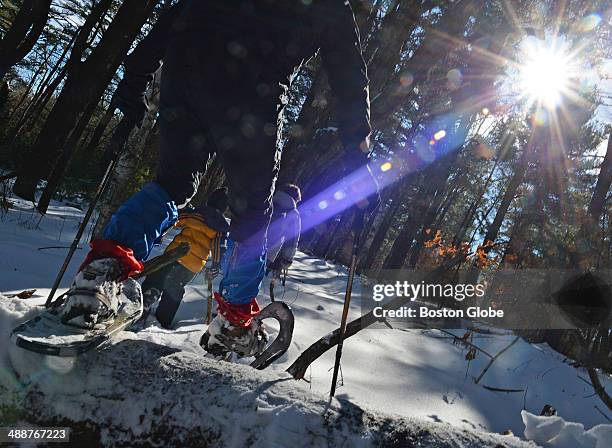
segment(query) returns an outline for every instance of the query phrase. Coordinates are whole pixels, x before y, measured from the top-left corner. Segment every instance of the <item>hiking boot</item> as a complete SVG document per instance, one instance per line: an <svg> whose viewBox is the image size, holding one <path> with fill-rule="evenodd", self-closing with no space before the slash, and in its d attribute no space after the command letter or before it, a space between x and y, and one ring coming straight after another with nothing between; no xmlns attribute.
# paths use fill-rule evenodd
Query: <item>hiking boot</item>
<svg viewBox="0 0 612 448"><path fill-rule="evenodd" d="M219 305L217 314L200 340L200 344L207 352L216 357L225 358L232 352L241 357L259 356L265 349L269 338L262 323L253 317L259 315L259 307L255 299L248 305L233 305L225 301L219 294L215 292L215 298Z"/></svg>
<svg viewBox="0 0 612 448"><path fill-rule="evenodd" d="M92 261L79 272L74 280L60 311L61 321L66 324L87 329L103 328L113 320L117 313L119 305L119 297L123 290L123 286L120 280L122 276L121 266L118 260L114 258L104 258Z"/></svg>

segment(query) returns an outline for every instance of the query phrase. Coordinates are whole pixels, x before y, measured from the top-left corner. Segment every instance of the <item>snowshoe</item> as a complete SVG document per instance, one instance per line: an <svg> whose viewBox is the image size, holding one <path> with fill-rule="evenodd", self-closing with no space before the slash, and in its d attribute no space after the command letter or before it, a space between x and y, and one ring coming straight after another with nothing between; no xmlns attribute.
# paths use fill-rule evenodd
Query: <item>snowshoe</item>
<svg viewBox="0 0 612 448"><path fill-rule="evenodd" d="M143 315L143 298L140 286L134 277L120 283L114 280L115 271L112 259L95 260L78 274L72 287L68 292L54 301L50 307L37 316L23 323L12 330L11 339L18 347L31 351L47 355L56 356L74 357L98 347L109 340L112 336L130 326ZM147 262L143 271L139 276L144 276L184 256L189 250L189 245L185 244Z"/></svg>
<svg viewBox="0 0 612 448"><path fill-rule="evenodd" d="M113 258L106 258L92 261L78 273L71 287L65 295L65 299L59 307L59 315L63 324L74 326L85 329L102 329L111 324L118 312L119 308L120 296L122 292L122 283L118 280L121 275L121 267L119 261ZM142 298L142 294L138 288L137 294Z"/></svg>
<svg viewBox="0 0 612 448"><path fill-rule="evenodd" d="M268 341L268 335L263 325L259 322L254 320L248 328L232 325L220 312L211 323L201 339L200 344L209 354L216 358L227 359L231 351L235 353L241 358L243 357L258 356L263 352Z"/></svg>
<svg viewBox="0 0 612 448"><path fill-rule="evenodd" d="M51 356L74 357L97 347L107 341L110 337L126 328L142 316L142 295L139 283L132 279L127 279L122 285L122 292L116 296L117 308L115 312L110 312L104 315L94 323L86 320L95 314L81 312L81 306L68 305L68 309L57 302L64 302L64 299L58 299L53 307L13 329L10 337L16 345L27 350ZM70 321L77 321L76 325L66 323Z"/></svg>
<svg viewBox="0 0 612 448"><path fill-rule="evenodd" d="M257 317L253 319L250 327L244 328L232 325L220 312L215 318L201 339L200 344L208 353L217 358L228 360L232 353L236 353L240 357L255 356L255 360L249 365L262 371L287 351L291 342L294 326L294 317L290 307L285 302L274 302L263 309ZM262 321L269 318L276 319L280 324L279 335L268 345L269 339Z"/></svg>

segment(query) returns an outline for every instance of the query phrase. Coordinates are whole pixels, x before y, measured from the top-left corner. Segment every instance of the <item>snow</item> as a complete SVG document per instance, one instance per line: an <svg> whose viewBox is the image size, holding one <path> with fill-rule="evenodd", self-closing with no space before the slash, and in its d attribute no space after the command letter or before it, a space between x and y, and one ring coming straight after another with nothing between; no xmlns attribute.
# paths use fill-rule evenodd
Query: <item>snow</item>
<svg viewBox="0 0 612 448"><path fill-rule="evenodd" d="M582 423L567 422L562 418L557 416L545 417L534 415L526 411L522 411L521 415L525 426L524 436L545 447L566 448L604 448L609 447L612 440L612 425L597 425L586 432Z"/></svg>
<svg viewBox="0 0 612 448"><path fill-rule="evenodd" d="M284 371L305 348L339 326L347 269L299 252L284 287L277 282L275 297L290 304L296 316L293 342L288 352L263 373L244 365L218 362L206 358L198 343L204 329L207 292L204 279L199 276L189 285L172 330L163 329L156 322L138 333L122 332L109 347L76 360L38 356L9 345L0 343L0 422L6 409L16 409L21 399L34 404L38 399L53 406L39 416L44 421L65 417L78 422L108 422L107 428L100 435L107 443L130 440L139 434L162 442L161 428L171 428L176 441L199 436L226 446L239 446L246 429L252 440L268 446L315 446L337 444L349 446L375 446L381 442L381 429L408 437L430 437L428 446L493 446L502 442L508 446L521 446L516 437L486 435L480 431L499 433L507 431L554 446L605 446L583 444L597 435L609 446L612 439L609 423L601 413L608 410L585 381L586 371L572 367L562 356L544 345L531 345L521 340L499 358L480 381L487 386L526 390L522 393L492 392L473 382L489 360L479 352L469 364L465 359L466 350L440 331L365 329L345 342L337 399L326 409L335 349L331 350L311 365L303 382L295 382ZM80 210L54 203L42 220L26 202L12 199L16 206L0 218L0 291L6 294L36 287L37 291L31 299L0 298L0 336L7 342L11 327L40 309L68 249L37 250L43 246L69 246L83 214ZM493 355L510 343L514 336L475 335L473 342ZM67 289L86 251L77 250L57 294ZM356 284L349 319L360 316L359 288ZM535 417L546 403L556 407L559 417ZM262 288L261 305L269 303L267 280ZM555 435L545 440L546 421ZM612 381L601 376L604 386L612 391ZM342 423L347 414L360 423ZM113 400L122 394L130 395L130 400ZM325 412L330 412L330 419L320 419ZM567 444L580 439L582 444Z"/></svg>

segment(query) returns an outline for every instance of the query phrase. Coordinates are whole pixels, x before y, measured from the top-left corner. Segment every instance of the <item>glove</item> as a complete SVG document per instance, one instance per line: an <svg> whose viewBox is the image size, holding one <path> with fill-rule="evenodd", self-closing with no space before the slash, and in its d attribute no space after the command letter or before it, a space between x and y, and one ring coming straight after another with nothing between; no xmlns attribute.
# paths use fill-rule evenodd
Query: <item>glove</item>
<svg viewBox="0 0 612 448"><path fill-rule="evenodd" d="M146 95L146 91L150 76L145 76L130 74L128 71L119 84L115 92L111 101L111 108L117 108L137 127L141 126L145 116L149 111L149 105Z"/></svg>

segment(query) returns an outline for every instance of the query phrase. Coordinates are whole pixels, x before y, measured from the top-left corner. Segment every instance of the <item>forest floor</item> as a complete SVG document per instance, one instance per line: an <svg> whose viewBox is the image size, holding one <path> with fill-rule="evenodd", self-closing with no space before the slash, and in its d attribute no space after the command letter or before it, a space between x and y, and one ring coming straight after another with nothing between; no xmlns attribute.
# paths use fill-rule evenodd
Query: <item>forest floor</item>
<svg viewBox="0 0 612 448"><path fill-rule="evenodd" d="M345 342L340 385L330 406L325 405L330 386L334 349L315 361L306 373L306 382L295 383L284 371L309 345L339 326L347 269L298 252L285 286L276 286L276 298L291 304L296 320L293 341L288 352L263 373L239 364L221 363L204 358L198 342L204 328L207 291L201 275L190 284L171 331L162 328L155 322L138 333L124 332L108 348L76 360L38 356L9 345L6 337L15 323L40 310L84 213L71 206L54 204L42 220L29 203L11 198L12 207L0 217L0 290L4 295L33 288L37 290L30 299L0 297L0 334L5 342L0 346L0 395L13 401L0 402L0 420L23 419L21 406L40 406L41 421L68 421L105 427L98 436L107 443L133 443L141 437L161 441L173 430L175 439L185 444L194 426L207 422L198 433L212 445L238 446L246 440L274 446L336 446L372 446L406 442L432 446L522 446L518 437L490 435L506 431L553 446L610 446L612 435L611 414L594 393L585 372L545 345L532 345L521 340L496 361L477 386L474 382L489 360L479 353L469 363L465 358L467 348L453 344L453 337L436 330L365 329ZM493 355L510 343L514 336L475 335L472 342ZM77 250L61 285L67 288L88 248ZM360 287L356 285L349 318L360 316ZM546 403L556 407L559 418L535 418ZM482 386L524 390L519 393L494 392ZM269 303L267 278L259 301L263 305ZM612 380L601 378L605 387L612 391Z"/></svg>

